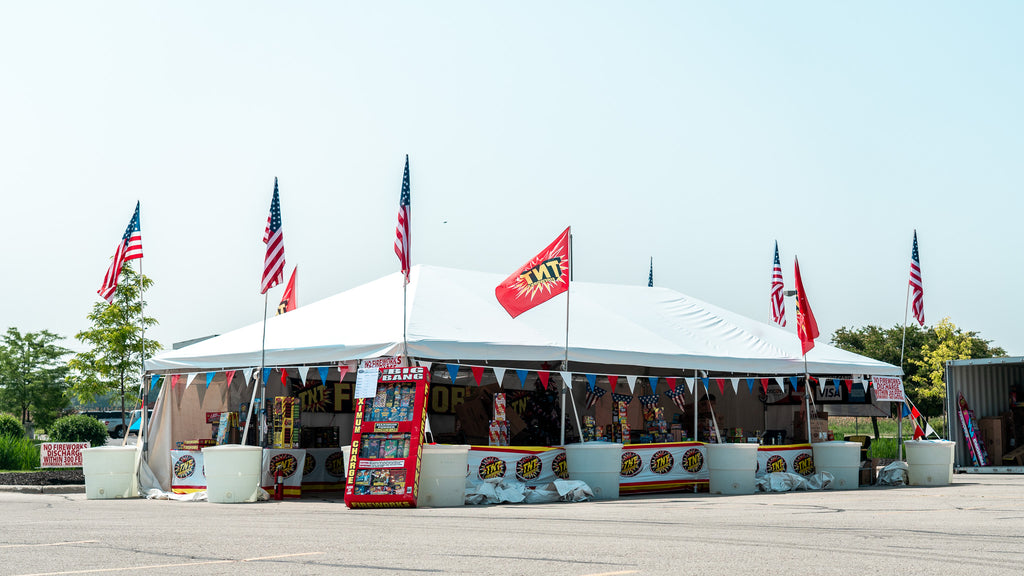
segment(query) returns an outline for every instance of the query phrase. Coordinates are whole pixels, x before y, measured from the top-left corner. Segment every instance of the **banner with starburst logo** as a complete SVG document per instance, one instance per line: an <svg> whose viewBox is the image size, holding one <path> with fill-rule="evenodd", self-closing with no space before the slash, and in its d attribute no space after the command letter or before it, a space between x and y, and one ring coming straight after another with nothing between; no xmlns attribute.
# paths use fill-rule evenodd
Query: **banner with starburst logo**
<svg viewBox="0 0 1024 576"><path fill-rule="evenodd" d="M556 240L506 279L495 288L495 294L502 307L514 318L536 306L568 290L569 284L569 246L570 228L566 228Z"/></svg>

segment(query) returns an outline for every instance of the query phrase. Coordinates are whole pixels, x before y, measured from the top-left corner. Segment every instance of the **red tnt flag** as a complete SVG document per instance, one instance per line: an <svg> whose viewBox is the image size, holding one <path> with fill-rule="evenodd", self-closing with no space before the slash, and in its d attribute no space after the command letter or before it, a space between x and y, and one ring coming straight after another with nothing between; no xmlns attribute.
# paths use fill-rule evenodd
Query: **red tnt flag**
<svg viewBox="0 0 1024 576"><path fill-rule="evenodd" d="M803 355L806 355L815 345L814 341L819 335L818 328L805 291L803 285L798 261L795 257L794 261L795 277L795 281L797 293L797 305L796 309L797 321L797 328L798 336L801 342Z"/></svg>
<svg viewBox="0 0 1024 576"><path fill-rule="evenodd" d="M296 279L297 265L293 270L280 303L277 308L277 315L279 315L293 310L297 307L296 286Z"/></svg>
<svg viewBox="0 0 1024 576"><path fill-rule="evenodd" d="M495 288L495 295L501 306L514 318L532 308L568 290L569 284L569 246L570 228L566 228L564 232L552 243L511 275Z"/></svg>

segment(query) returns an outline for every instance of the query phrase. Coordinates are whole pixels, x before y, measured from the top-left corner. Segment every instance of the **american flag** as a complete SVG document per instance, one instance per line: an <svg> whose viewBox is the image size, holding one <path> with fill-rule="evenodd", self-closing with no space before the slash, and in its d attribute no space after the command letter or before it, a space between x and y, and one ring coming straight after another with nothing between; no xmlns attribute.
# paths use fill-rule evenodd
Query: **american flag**
<svg viewBox="0 0 1024 576"><path fill-rule="evenodd" d="M630 395L613 393L612 398L613 402L622 402L629 406L634 396Z"/></svg>
<svg viewBox="0 0 1024 576"><path fill-rule="evenodd" d="M261 286L261 294L265 294L267 290L283 282L283 272L285 264L282 223L280 208L278 181L275 176L274 192L263 240L267 247Z"/></svg>
<svg viewBox="0 0 1024 576"><path fill-rule="evenodd" d="M640 395L639 399L642 406L655 406L658 402L658 398L656 394L649 395Z"/></svg>
<svg viewBox="0 0 1024 576"><path fill-rule="evenodd" d="M912 310L915 318L922 327L925 323L923 305L923 288L917 237L915 229L914 234L909 284L912 288Z"/></svg>
<svg viewBox="0 0 1024 576"><path fill-rule="evenodd" d="M133 216L116 249L113 259L104 277L102 286L97 293L111 305L113 302L119 277L124 263L129 260L143 258L141 239L140 206L138 201Z"/></svg>
<svg viewBox="0 0 1024 576"><path fill-rule="evenodd" d="M409 279L410 263L410 244L411 240L410 231L411 208L410 203L410 186L409 163L408 155L406 155L400 202L396 232L396 238L394 246L395 252L400 261L402 271L405 275L407 283Z"/></svg>
<svg viewBox="0 0 1024 576"><path fill-rule="evenodd" d="M681 412L685 412L685 403L684 390L681 386L675 390L670 390L665 392L666 396L671 399L671 400Z"/></svg>
<svg viewBox="0 0 1024 576"><path fill-rule="evenodd" d="M591 409L602 396L607 392L602 388L595 385L593 386L588 386L588 390L586 396L586 409Z"/></svg>
<svg viewBox="0 0 1024 576"><path fill-rule="evenodd" d="M771 315L772 321L783 327L786 327L784 297L783 290L784 286L783 281L782 270L780 262L777 242L776 241L775 248L771 287Z"/></svg>

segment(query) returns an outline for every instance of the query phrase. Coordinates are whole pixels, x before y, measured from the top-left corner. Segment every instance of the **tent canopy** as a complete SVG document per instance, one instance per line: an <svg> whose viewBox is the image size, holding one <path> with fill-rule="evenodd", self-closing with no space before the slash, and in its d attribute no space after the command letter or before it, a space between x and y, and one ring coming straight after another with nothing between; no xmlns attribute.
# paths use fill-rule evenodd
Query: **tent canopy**
<svg viewBox="0 0 1024 576"><path fill-rule="evenodd" d="M403 344L402 300L403 278L399 272L267 320L264 366L314 365L402 354L427 361L497 362L522 363L560 362L566 355L566 310L564 297L556 298L512 319L498 303L493 290L505 277L501 275L429 266L414 266L408 288L406 338ZM796 335L781 328L750 319L669 289L572 282L569 295L568 358L571 370L578 371L581 366L627 366L666 371L701 370L718 373L799 375L806 371ZM146 361L147 371L212 371L261 365L262 321L180 349L163 352ZM820 343L807 356L807 371L812 374L902 375L900 368Z"/></svg>

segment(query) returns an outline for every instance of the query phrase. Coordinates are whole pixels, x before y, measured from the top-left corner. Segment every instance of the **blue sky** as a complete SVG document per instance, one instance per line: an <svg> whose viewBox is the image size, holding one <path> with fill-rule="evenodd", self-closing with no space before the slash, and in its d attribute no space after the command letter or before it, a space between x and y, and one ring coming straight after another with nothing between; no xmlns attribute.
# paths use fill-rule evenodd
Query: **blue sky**
<svg viewBox="0 0 1024 576"><path fill-rule="evenodd" d="M2 324L70 335L82 329L116 242L140 199L146 274L156 281L147 310L162 323L150 333L165 344L229 330L261 319L262 235L275 176L279 177L288 269L299 264L299 303L308 303L397 270L393 242L404 155L411 155L414 262L508 274L572 225L576 280L643 285L653 256L655 282L760 320L768 320L772 247L779 242L787 287L792 287L792 257L799 255L806 288L823 334L844 326L902 324L913 230L919 232L928 324L945 317L1018 355L1024 354L1018 299L1024 288L1018 259L1024 245L1018 225L1024 149L1022 4L1011 2L733 2L175 2L8 2L0 6L0 140L4 193Z"/></svg>

